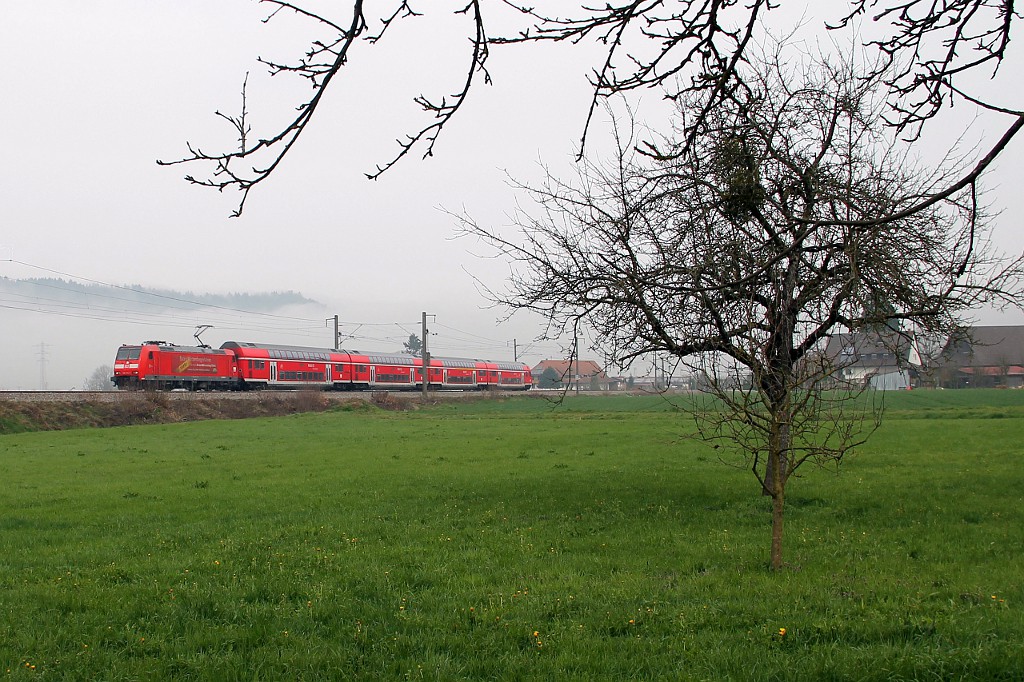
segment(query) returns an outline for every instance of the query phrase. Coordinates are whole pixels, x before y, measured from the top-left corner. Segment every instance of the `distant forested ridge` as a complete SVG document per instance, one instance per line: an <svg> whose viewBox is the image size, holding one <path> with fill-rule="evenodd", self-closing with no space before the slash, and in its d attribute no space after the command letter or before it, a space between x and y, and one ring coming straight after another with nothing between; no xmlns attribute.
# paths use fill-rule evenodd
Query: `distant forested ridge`
<svg viewBox="0 0 1024 682"><path fill-rule="evenodd" d="M58 278L38 278L14 279L0 276L0 307L32 309L58 303L72 304L78 306L100 306L111 308L139 309L144 308L148 310L215 307L257 312L271 312L288 306L318 303L294 291L255 292L203 293L153 288L135 284L119 286L71 281Z"/></svg>

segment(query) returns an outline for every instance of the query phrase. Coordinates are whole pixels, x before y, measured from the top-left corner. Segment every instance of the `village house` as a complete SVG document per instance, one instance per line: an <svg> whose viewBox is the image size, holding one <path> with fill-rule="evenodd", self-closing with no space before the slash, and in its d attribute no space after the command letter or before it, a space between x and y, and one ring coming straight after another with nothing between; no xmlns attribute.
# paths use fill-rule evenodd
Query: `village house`
<svg viewBox="0 0 1024 682"><path fill-rule="evenodd" d="M932 386L945 388L992 387L1021 388L1024 384L1024 326L977 326L967 328L964 334L932 345L931 349L914 336L895 332L840 334L832 336L823 351L837 367L836 379L839 384L867 385L880 390L904 389L921 386Z"/></svg>
<svg viewBox="0 0 1024 682"><path fill-rule="evenodd" d="M979 388L992 387L1021 388L1024 384L1024 326L976 326L967 329L965 335L948 341L930 373L938 385L950 388L974 387Z"/></svg>
<svg viewBox="0 0 1024 682"><path fill-rule="evenodd" d="M853 386L867 385L878 390L901 390L911 387L911 339L888 329L884 334L874 333L856 333L834 334L829 339L823 352L837 368L835 379L838 383Z"/></svg>
<svg viewBox="0 0 1024 682"><path fill-rule="evenodd" d="M571 361L563 360L543 360L534 367L531 371L535 388L566 388L584 390L609 391L619 389L620 379L609 377L601 367L595 361L589 360Z"/></svg>

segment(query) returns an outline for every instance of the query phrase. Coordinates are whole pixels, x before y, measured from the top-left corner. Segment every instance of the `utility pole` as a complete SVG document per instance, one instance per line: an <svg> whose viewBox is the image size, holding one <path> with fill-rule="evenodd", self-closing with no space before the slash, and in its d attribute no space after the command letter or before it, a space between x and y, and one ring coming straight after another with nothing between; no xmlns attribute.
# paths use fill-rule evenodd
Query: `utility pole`
<svg viewBox="0 0 1024 682"><path fill-rule="evenodd" d="M575 355L575 371L573 375L575 379L575 388L576 394L578 397L580 390L580 366L579 337L574 335Z"/></svg>
<svg viewBox="0 0 1024 682"><path fill-rule="evenodd" d="M45 369L47 359L45 341L39 344L40 349L38 353L40 365L40 378L39 382L40 386L40 390L46 390L47 388Z"/></svg>
<svg viewBox="0 0 1024 682"><path fill-rule="evenodd" d="M428 349L427 313L424 311L422 314L421 326L422 348L422 392L425 399L428 395L430 355Z"/></svg>
<svg viewBox="0 0 1024 682"><path fill-rule="evenodd" d="M514 361L518 363L518 356L517 341L514 337L513 341Z"/></svg>
<svg viewBox="0 0 1024 682"><path fill-rule="evenodd" d="M333 318L334 327L334 339L333 348L337 351L340 347L340 340L339 319L339 315L335 315L331 318L326 318L325 322L330 322Z"/></svg>

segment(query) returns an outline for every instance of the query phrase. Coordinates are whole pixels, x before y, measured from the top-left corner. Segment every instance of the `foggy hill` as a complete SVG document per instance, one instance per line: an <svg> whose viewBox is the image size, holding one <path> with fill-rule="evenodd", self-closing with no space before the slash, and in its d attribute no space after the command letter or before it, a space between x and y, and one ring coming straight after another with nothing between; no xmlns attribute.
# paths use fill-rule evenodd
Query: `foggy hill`
<svg viewBox="0 0 1024 682"><path fill-rule="evenodd" d="M216 307L256 312L271 312L288 306L317 303L295 291L250 293L244 292L220 294L150 288L139 285L114 286L69 281L58 278L38 278L14 279L0 276L0 307L16 309L37 309L64 304L79 307L91 307L98 306L131 310L149 310Z"/></svg>

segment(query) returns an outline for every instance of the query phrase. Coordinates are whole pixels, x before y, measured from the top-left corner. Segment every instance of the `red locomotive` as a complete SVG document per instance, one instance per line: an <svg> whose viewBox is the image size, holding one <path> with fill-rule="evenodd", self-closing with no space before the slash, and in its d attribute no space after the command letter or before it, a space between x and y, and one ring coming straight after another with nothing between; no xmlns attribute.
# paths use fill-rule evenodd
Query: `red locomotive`
<svg viewBox="0 0 1024 682"><path fill-rule="evenodd" d="M114 364L113 384L122 389L136 389L142 387L161 389L184 388L194 390L199 388L214 389L228 389L237 388L239 380L235 355L228 351L202 347L179 346L160 341L148 341L138 346L123 345L119 348Z"/></svg>
<svg viewBox="0 0 1024 682"><path fill-rule="evenodd" d="M144 388L155 390L185 389L192 390L240 390L270 388L310 388L340 390L423 389L423 363L421 358L408 355L375 353L363 354L338 350L229 341L216 350L205 346L185 347L158 341L150 341L140 345L122 345L115 359L113 381L118 388L130 390ZM531 368L519 362L498 362L459 358L431 357L427 371L429 388L474 390L491 388L525 390L532 386Z"/></svg>

